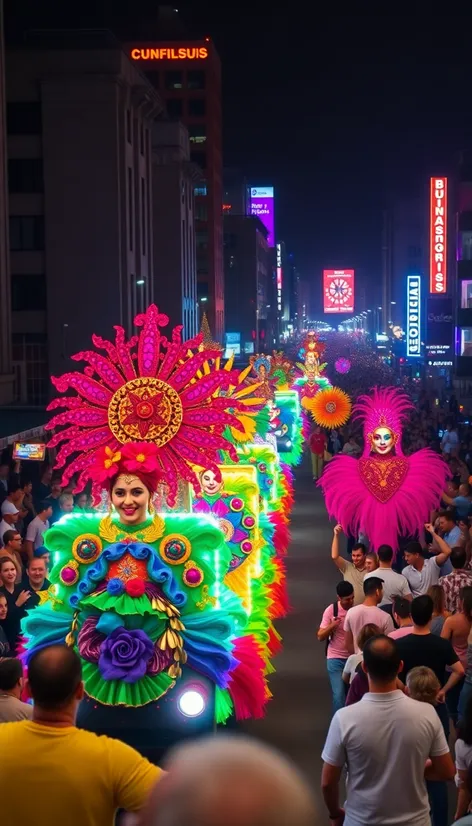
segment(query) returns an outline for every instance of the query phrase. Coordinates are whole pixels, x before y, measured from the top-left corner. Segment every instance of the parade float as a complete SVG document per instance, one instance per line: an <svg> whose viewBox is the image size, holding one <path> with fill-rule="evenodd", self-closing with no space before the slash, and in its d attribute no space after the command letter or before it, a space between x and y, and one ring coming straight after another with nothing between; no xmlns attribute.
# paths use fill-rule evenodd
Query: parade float
<svg viewBox="0 0 472 826"><path fill-rule="evenodd" d="M304 361L297 362L296 365L300 373L294 385L300 396L301 403L303 408L307 409L309 402L317 394L319 390L327 388L331 386L331 382L325 374L326 362L322 363L321 360L326 348L325 344L319 340L318 335L313 331L309 331L299 352L300 357Z"/></svg>
<svg viewBox="0 0 472 826"><path fill-rule="evenodd" d="M290 473L269 438L270 410L263 371L255 382L247 379L252 365L245 371L234 370L232 360L223 363L221 347L200 335L183 342L180 327L165 335L168 318L153 305L134 319L140 333L127 340L124 329L117 326L114 342L93 336L93 348L72 357L86 367L51 380L60 395L51 404L50 447L58 448L56 468L61 469L63 486L75 481L75 492L90 489L96 506L106 511L65 516L44 535L53 562L50 578L55 590L50 602L31 611L23 621L25 661L41 647L65 643L75 648L82 660L86 696L79 711L79 726L120 737L156 760L170 743L229 721L261 717L270 696L268 677L273 669L272 658L280 648L280 637L272 622L288 610L282 555L287 553L289 512L293 501Z"/></svg>
<svg viewBox="0 0 472 826"><path fill-rule="evenodd" d="M353 418L362 421L364 444L362 456L358 459L343 454L336 456L328 463L318 484L324 493L328 514L341 524L346 534L356 537L361 533L368 538L373 551L385 543L398 550L401 537L413 538L422 534L425 523L429 521L431 511L439 505L449 473L447 466L440 456L427 447L405 456L402 447L402 429L408 413L415 408L410 399L398 387L375 388L371 395L360 396L353 408Z"/></svg>

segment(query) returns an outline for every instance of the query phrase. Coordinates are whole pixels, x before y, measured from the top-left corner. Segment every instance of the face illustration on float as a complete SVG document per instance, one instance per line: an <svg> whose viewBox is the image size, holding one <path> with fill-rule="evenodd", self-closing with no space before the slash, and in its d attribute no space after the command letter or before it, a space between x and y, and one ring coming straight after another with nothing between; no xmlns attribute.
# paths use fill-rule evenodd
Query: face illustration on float
<svg viewBox="0 0 472 826"><path fill-rule="evenodd" d="M394 434L387 426L382 426L375 429L371 437L371 446L373 451L380 455L386 455L391 452L392 448L394 448L396 441Z"/></svg>
<svg viewBox="0 0 472 826"><path fill-rule="evenodd" d="M215 473L211 470L206 470L200 474L200 481L204 494L210 496L214 496L219 493L222 489L224 484L222 480L218 481Z"/></svg>
<svg viewBox="0 0 472 826"><path fill-rule="evenodd" d="M128 525L138 525L146 521L149 515L150 496L150 492L137 476L130 474L120 474L116 479L112 487L111 496L112 503L122 523Z"/></svg>

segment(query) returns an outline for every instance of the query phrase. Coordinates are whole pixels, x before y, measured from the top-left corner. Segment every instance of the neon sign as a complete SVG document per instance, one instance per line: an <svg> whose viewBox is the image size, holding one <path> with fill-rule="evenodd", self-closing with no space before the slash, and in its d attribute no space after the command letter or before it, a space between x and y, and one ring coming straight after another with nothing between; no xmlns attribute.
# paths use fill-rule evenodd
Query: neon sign
<svg viewBox="0 0 472 826"><path fill-rule="evenodd" d="M430 294L444 294L447 290L447 178L431 178L430 205Z"/></svg>
<svg viewBox="0 0 472 826"><path fill-rule="evenodd" d="M281 244L277 242L276 249L276 275L277 297L277 308L280 313L282 309L282 286L283 278L282 261Z"/></svg>
<svg viewBox="0 0 472 826"><path fill-rule="evenodd" d="M274 187L250 187L248 210L248 214L258 216L264 225L268 232L267 240L268 246L272 248L274 245Z"/></svg>
<svg viewBox="0 0 472 826"><path fill-rule="evenodd" d="M131 49L131 58L134 60L185 60L204 59L208 58L208 47L179 47L175 48L163 47L158 48L135 48Z"/></svg>
<svg viewBox="0 0 472 826"><path fill-rule="evenodd" d="M407 278L407 357L421 357L421 276L417 275L409 275Z"/></svg>

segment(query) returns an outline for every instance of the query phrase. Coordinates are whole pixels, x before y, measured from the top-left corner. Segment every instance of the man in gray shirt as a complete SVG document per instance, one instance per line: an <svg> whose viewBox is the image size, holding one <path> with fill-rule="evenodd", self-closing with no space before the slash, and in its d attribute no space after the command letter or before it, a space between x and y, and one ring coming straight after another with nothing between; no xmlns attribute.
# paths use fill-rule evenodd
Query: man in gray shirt
<svg viewBox="0 0 472 826"><path fill-rule="evenodd" d="M379 634L368 641L363 652L363 668L368 677L369 690L358 703L339 710L333 717L323 752L322 789L331 822L336 826L430 826L429 802L424 779L445 781L453 779L455 770L440 720L433 706L412 700L396 687L398 674L402 665L395 641ZM344 765L348 767L345 810L339 806L339 783Z"/></svg>
<svg viewBox="0 0 472 826"><path fill-rule="evenodd" d="M32 706L20 700L24 682L23 677L23 671L21 663L18 659L11 658L0 660L0 723L15 722L32 718Z"/></svg>

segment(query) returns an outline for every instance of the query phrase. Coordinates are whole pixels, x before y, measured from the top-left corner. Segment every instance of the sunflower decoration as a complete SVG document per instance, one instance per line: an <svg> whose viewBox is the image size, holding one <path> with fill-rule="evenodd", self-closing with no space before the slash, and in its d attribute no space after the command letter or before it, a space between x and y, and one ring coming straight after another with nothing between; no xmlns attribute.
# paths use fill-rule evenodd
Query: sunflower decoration
<svg viewBox="0 0 472 826"><path fill-rule="evenodd" d="M306 406L309 409L316 424L325 428L332 429L342 427L348 420L351 414L352 404L348 395L338 387L331 387L319 390Z"/></svg>
<svg viewBox="0 0 472 826"><path fill-rule="evenodd" d="M123 327L117 327L114 343L94 335L93 342L96 349L80 352L72 359L87 362L83 372L70 372L51 380L60 394L75 390L75 395L64 395L51 403L47 409L65 408L65 412L54 415L46 428L57 430L48 447L59 447L56 468L62 468L69 462L63 473L62 484L66 486L75 474L79 475L75 492L79 492L91 481L94 498L99 501L101 488L96 476L97 467L114 470L114 457L120 456L128 442L140 446L137 456L145 458L143 444L152 445L157 474L168 484L168 505L175 506L180 478L190 483L198 493L200 486L194 467L211 469L220 477L218 466L220 451L226 451L233 461L239 461L234 445L223 433L230 427L242 432L243 426L232 410L241 407L224 393L238 383L239 371L221 367L221 348L201 350L202 333L187 341L182 340L180 327L174 328L169 339L160 331L170 320L152 304L146 312L134 318L140 334L127 341Z"/></svg>

